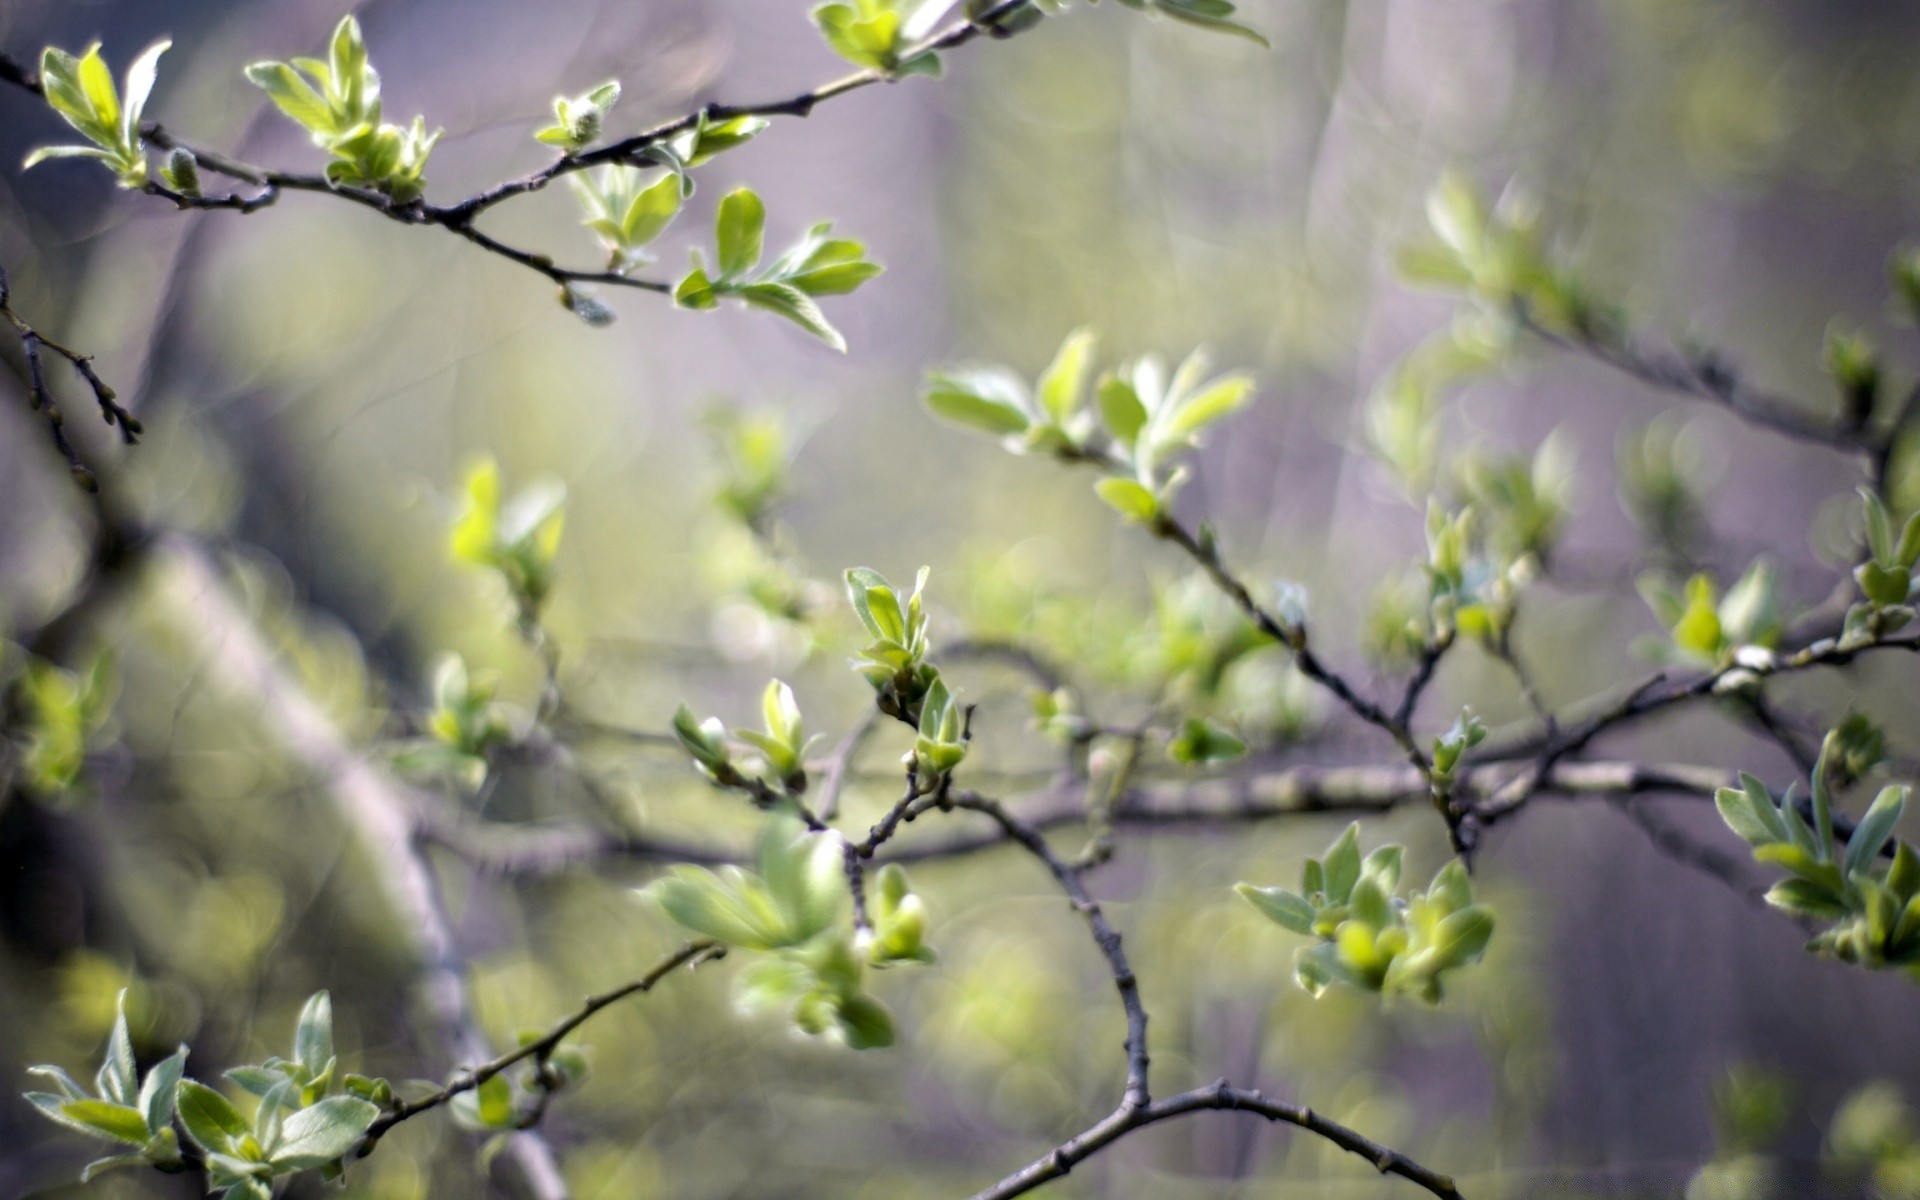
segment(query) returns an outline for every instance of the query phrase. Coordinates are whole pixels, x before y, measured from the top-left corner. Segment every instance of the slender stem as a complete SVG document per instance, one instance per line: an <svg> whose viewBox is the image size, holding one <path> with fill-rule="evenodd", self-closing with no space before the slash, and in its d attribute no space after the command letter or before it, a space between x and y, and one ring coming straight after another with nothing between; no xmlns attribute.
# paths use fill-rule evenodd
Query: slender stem
<svg viewBox="0 0 1920 1200"><path fill-rule="evenodd" d="M362 1156L370 1152L380 1137L395 1125L444 1104L463 1092L473 1090L519 1062L532 1059L543 1064L572 1032L602 1010L626 998L649 992L675 970L724 957L725 949L711 940L686 944L637 979L606 992L588 997L577 1010L556 1024L539 1037L478 1066L462 1071L434 1092L413 1101L398 1101L371 1124L357 1153Z"/></svg>
<svg viewBox="0 0 1920 1200"><path fill-rule="evenodd" d="M1010 1200L1069 1173L1074 1166L1136 1130L1162 1121L1205 1111L1244 1112L1304 1129L1369 1162L1379 1173L1396 1175L1445 1200L1463 1200L1453 1180L1378 1142L1307 1107L1275 1101L1254 1090L1233 1087L1223 1079L1209 1087L1184 1092L1138 1108L1124 1106L1014 1174L975 1194L970 1200Z"/></svg>

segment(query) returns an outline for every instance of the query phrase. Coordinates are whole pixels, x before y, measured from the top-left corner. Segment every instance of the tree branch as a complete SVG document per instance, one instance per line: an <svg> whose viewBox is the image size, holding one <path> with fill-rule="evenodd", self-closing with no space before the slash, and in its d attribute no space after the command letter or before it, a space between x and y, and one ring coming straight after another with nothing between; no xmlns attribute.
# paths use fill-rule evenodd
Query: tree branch
<svg viewBox="0 0 1920 1200"><path fill-rule="evenodd" d="M0 266L0 314L18 336L26 364L30 405L46 422L53 443L66 461L71 475L87 492L98 492L98 480L67 437L64 426L65 415L45 378L41 350L49 350L66 359L92 390L104 421L111 427L117 426L126 445L135 444L143 430L140 422L117 401L117 393L93 369L90 357L52 340L24 320L11 307L11 293L7 272Z"/></svg>
<svg viewBox="0 0 1920 1200"><path fill-rule="evenodd" d="M1308 1108L1272 1100L1255 1090L1235 1088L1222 1079L1209 1087L1187 1091L1137 1109L1121 1108L1013 1175L974 1195L970 1200L1010 1200L1069 1173L1072 1167L1126 1135L1157 1122L1204 1111L1239 1111L1303 1128L1368 1161L1381 1173L1399 1176L1446 1200L1463 1200L1452 1178L1419 1165L1416 1161Z"/></svg>

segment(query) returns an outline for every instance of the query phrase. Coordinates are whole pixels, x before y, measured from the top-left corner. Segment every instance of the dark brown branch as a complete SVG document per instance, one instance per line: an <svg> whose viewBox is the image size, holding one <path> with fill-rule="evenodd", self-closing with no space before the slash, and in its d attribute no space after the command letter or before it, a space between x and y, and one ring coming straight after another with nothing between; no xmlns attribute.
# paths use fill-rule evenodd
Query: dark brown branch
<svg viewBox="0 0 1920 1200"><path fill-rule="evenodd" d="M1177 546L1199 565L1214 583L1263 633L1289 648L1301 673L1330 693L1355 716L1390 735L1409 760L1424 771L1429 761L1406 723L1371 700L1362 696L1340 675L1326 666L1311 648L1306 627L1287 624L1260 604L1241 580L1227 568L1211 538L1198 538L1173 518L1162 515L1149 526L1156 536Z"/></svg>
<svg viewBox="0 0 1920 1200"><path fill-rule="evenodd" d="M403 224L435 226L464 239L485 251L541 274L563 289L583 284L626 287L670 295L673 286L665 282L631 277L616 271L558 267L550 256L507 244L475 227L478 216L509 198L540 191L561 177L598 164L662 165L649 151L708 120L725 120L746 116L807 116L820 102L879 83L897 81L901 75L863 69L783 100L739 105L712 103L647 131L582 154L564 156L537 172L495 185L459 203L440 207L418 200L400 204L378 190L333 184L324 174L285 172L258 166L194 144L151 122L140 130L146 142L163 150L184 149L192 153L200 169L259 188L253 195L190 197L151 182L143 190L185 209L254 212L276 204L283 192L296 191L335 196L373 210ZM927 53L957 48L985 35L1010 36L1022 27L1006 27L1001 22L1031 7L1032 0L1001 0L975 18L963 19L900 53L903 63ZM0 80L42 96L36 75L15 60L0 54Z"/></svg>
<svg viewBox="0 0 1920 1200"><path fill-rule="evenodd" d="M1244 1112L1304 1129L1369 1162L1379 1173L1396 1175L1445 1200L1461 1200L1462 1194L1451 1178L1425 1167L1414 1160L1304 1106L1275 1101L1254 1090L1237 1088L1222 1080L1211 1086L1181 1093L1133 1110L1124 1106L1014 1174L975 1194L970 1200L1010 1200L1069 1173L1074 1166L1128 1134L1161 1121L1205 1111L1231 1111Z"/></svg>
<svg viewBox="0 0 1920 1200"><path fill-rule="evenodd" d="M30 406L44 418L54 445L64 458L73 478L89 492L98 492L98 481L67 436L64 425L65 415L46 380L41 350L48 350L66 359L91 388L104 421L119 430L126 445L136 444L143 430L140 422L118 402L117 393L94 370L90 357L49 338L18 315L11 306L11 290L5 269L0 267L0 314L18 336L26 364Z"/></svg>
<svg viewBox="0 0 1920 1200"><path fill-rule="evenodd" d="M1150 1101L1147 1038L1147 1014L1139 992L1137 979L1126 957L1120 936L1084 887L1082 869L1069 864L1056 855L1040 833L996 801L971 792L955 792L948 798L954 806L982 813L995 822L1008 838L1018 843L1045 865L1087 924L1108 965L1125 1014L1127 1032L1124 1044L1127 1061L1126 1083L1119 1112L1131 1114L1146 1108Z"/></svg>
<svg viewBox="0 0 1920 1200"><path fill-rule="evenodd" d="M444 1104L463 1092L474 1089L520 1062L531 1059L542 1065L574 1030L602 1010L626 998L648 992L676 970L722 957L726 950L712 941L689 943L659 963L640 978L609 991L587 998L578 1009L538 1038L478 1066L461 1072L435 1091L414 1101L398 1101L371 1124L356 1155L363 1156L371 1151L382 1135L399 1123Z"/></svg>
<svg viewBox="0 0 1920 1200"><path fill-rule="evenodd" d="M1619 331L1590 327L1569 335L1545 327L1522 306L1516 305L1515 314L1521 326L1550 345L1595 359L1652 386L1719 404L1748 422L1803 442L1855 454L1870 454L1874 448L1861 430L1840 419L1824 420L1808 416L1798 403L1754 387L1721 354L1700 348L1689 352L1646 345Z"/></svg>

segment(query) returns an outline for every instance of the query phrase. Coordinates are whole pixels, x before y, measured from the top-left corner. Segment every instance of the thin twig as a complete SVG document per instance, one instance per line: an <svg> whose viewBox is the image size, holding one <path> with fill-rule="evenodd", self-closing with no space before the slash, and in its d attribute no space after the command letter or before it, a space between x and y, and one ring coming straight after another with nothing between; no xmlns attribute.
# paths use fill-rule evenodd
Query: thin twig
<svg viewBox="0 0 1920 1200"><path fill-rule="evenodd" d="M397 1124L444 1104L465 1091L473 1090L514 1065L530 1058L544 1064L568 1035L600 1011L628 997L649 992L666 977L684 966L693 966L722 957L726 950L712 940L686 944L634 981L586 999L578 1009L539 1037L478 1066L462 1071L434 1092L413 1101L397 1101L368 1128L357 1154L362 1157L372 1150L380 1137Z"/></svg>

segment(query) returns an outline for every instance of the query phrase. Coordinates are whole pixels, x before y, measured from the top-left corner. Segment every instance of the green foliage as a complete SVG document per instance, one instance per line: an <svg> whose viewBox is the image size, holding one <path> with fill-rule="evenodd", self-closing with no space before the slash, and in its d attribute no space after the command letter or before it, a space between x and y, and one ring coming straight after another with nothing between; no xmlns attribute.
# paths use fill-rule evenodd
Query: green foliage
<svg viewBox="0 0 1920 1200"><path fill-rule="evenodd" d="M1452 726L1444 733L1434 738L1429 776L1435 789L1443 794L1450 789L1464 754L1485 739L1487 729L1483 722L1469 710L1463 710Z"/></svg>
<svg viewBox="0 0 1920 1200"><path fill-rule="evenodd" d="M1865 334L1833 327L1829 329L1823 351L1823 364L1839 392L1846 421L1851 428L1863 428L1872 417L1878 404L1882 381L1882 371L1877 348Z"/></svg>
<svg viewBox="0 0 1920 1200"><path fill-rule="evenodd" d="M1205 429L1246 405L1254 390L1252 377L1238 373L1207 379L1208 361L1204 351L1194 350L1169 377L1164 360L1144 355L1100 376L1094 388L1103 439L1096 440L1093 414L1083 410L1083 387L1090 363L1094 335L1081 329L1070 336L1031 390L1006 368L947 369L929 374L924 396L929 409L944 419L999 437L1015 452L1042 451L1070 461L1098 461L1116 472L1096 483L1095 491L1108 506L1133 521L1149 525L1160 519L1187 475L1185 466L1163 471L1169 457L1197 446Z"/></svg>
<svg viewBox="0 0 1920 1200"><path fill-rule="evenodd" d="M1759 1200L1777 1194L1774 1186L1782 1166L1768 1150L1781 1134L1792 1112L1786 1079L1771 1071L1748 1064L1736 1064L1713 1088L1715 1154L1696 1172L1686 1187L1685 1200Z"/></svg>
<svg viewBox="0 0 1920 1200"><path fill-rule="evenodd" d="M917 574L914 588L904 605L883 576L869 568L857 567L845 572L846 590L853 609L871 641L858 651L854 666L876 688L876 702L881 711L916 726L920 725L922 701L939 678L938 670L926 660L930 650L923 594L930 570L923 566Z"/></svg>
<svg viewBox="0 0 1920 1200"><path fill-rule="evenodd" d="M1684 421L1674 414L1666 414L1621 437L1617 450L1618 492L1622 506L1651 541L1671 554L1686 555L1705 533L1704 486L1709 480L1707 441L1699 422Z"/></svg>
<svg viewBox="0 0 1920 1200"><path fill-rule="evenodd" d="M585 94L575 97L558 96L554 101L555 123L535 131L533 137L542 143L557 147L564 155L573 156L600 138L605 116L621 96L621 87L618 80L605 82Z"/></svg>
<svg viewBox="0 0 1920 1200"><path fill-rule="evenodd" d="M830 0L811 9L812 20L832 50L853 65L890 75L940 75L941 65L936 54L926 53L901 57L950 6L936 0Z"/></svg>
<svg viewBox="0 0 1920 1200"><path fill-rule="evenodd" d="M535 618L553 586L559 544L564 526L565 489L558 483L537 483L503 505L499 467L490 457L475 464L466 475L462 507L450 527L450 553L455 562L490 569L503 579L524 621Z"/></svg>
<svg viewBox="0 0 1920 1200"><path fill-rule="evenodd" d="M647 184L643 170L614 163L594 171L578 171L566 177L585 214L582 222L596 235L607 252L610 270L623 272L653 260L644 248L664 231L678 213L686 195L680 178L670 172Z"/></svg>
<svg viewBox="0 0 1920 1200"><path fill-rule="evenodd" d="M846 350L845 338L827 321L814 298L849 293L881 272L881 266L865 259L865 248L859 242L831 237L831 222L814 225L800 241L762 268L765 217L764 205L752 190L742 187L726 195L717 207L715 225L715 263L712 273L696 250L694 269L674 287L675 303L690 309L710 309L727 296L787 318L842 352Z"/></svg>
<svg viewBox="0 0 1920 1200"><path fill-rule="evenodd" d="M1168 744L1168 754L1173 761L1185 765L1211 765L1229 762L1244 756L1247 748L1244 740L1225 729L1203 718L1189 717L1182 724L1178 732Z"/></svg>
<svg viewBox="0 0 1920 1200"><path fill-rule="evenodd" d="M47 1118L77 1133L137 1148L88 1163L80 1176L83 1183L102 1171L125 1166L160 1166L178 1170L182 1164L179 1144L172 1123L188 1050L184 1045L148 1071L144 1080L138 1075L125 1015L126 991L118 996L116 1020L91 1094L59 1066L43 1065L30 1068L29 1073L49 1079L58 1091L26 1093L26 1099Z"/></svg>
<svg viewBox="0 0 1920 1200"><path fill-rule="evenodd" d="M1579 330L1602 318L1566 269L1550 254L1537 206L1519 190L1511 189L1491 205L1481 190L1462 174L1451 171L1443 175L1426 197L1426 213L1432 237L1404 247L1397 259L1401 277L1410 284L1466 293L1496 318L1521 315L1552 330Z"/></svg>
<svg viewBox="0 0 1920 1200"><path fill-rule="evenodd" d="M358 21L350 14L341 19L330 40L327 59L297 58L290 62L264 61L246 67L246 77L262 89L285 115L309 132L314 143L333 156L326 169L327 179L335 185L371 188L383 192L396 204L409 204L422 196L425 164L442 131L427 133L421 116L405 128L381 121L380 77L370 64Z"/></svg>
<svg viewBox="0 0 1920 1200"><path fill-rule="evenodd" d="M161 181L164 186L184 196L192 198L202 196L202 186L196 156L184 147L176 146L169 150L161 169Z"/></svg>
<svg viewBox="0 0 1920 1200"><path fill-rule="evenodd" d="M862 990L865 966L932 959L922 942L925 927L924 906L908 891L904 873L880 873L871 929L857 935L846 920L842 846L832 835L805 832L789 818L770 821L761 837L757 873L730 866L717 872L680 865L641 891L673 921L695 933L757 956L736 976L735 1002L747 1013L783 1011L801 1033L838 1038L854 1049L881 1048L893 1042L892 1021L885 1008Z"/></svg>
<svg viewBox="0 0 1920 1200"><path fill-rule="evenodd" d="M809 739L804 734L802 717L791 688L780 680L771 680L763 694L764 733L736 728L734 737L759 751L771 775L783 781L792 792L805 788L804 754L819 738Z"/></svg>
<svg viewBox="0 0 1920 1200"><path fill-rule="evenodd" d="M434 705L426 720L428 737L403 743L395 749L395 765L411 773L451 778L470 790L479 787L488 773L488 752L512 739L512 728L505 707L498 703L499 679L493 672L471 673L461 656L450 654L443 656L435 670L432 690Z"/></svg>
<svg viewBox="0 0 1920 1200"><path fill-rule="evenodd" d="M703 773L724 786L740 786L748 781L734 757L734 743L751 748L757 761L748 763L747 768L793 796L807 789L805 756L818 739L805 737L801 714L792 690L784 681L770 680L762 696L764 730L733 729L730 743L723 723L717 717L699 721L684 703L672 719L675 736Z"/></svg>
<svg viewBox="0 0 1920 1200"><path fill-rule="evenodd" d="M209 1188L230 1200L268 1200L278 1177L316 1168L334 1179L380 1112L379 1102L391 1102L392 1092L386 1081L346 1075L343 1086L352 1095L333 1093L338 1061L334 1050L331 1000L325 990L309 997L297 1020L291 1058L275 1057L226 1072L227 1079L259 1100L250 1120L225 1095L190 1079L180 1084L179 1117L191 1140L205 1152Z"/></svg>
<svg viewBox="0 0 1920 1200"><path fill-rule="evenodd" d="M730 406L720 406L708 411L704 422L722 462L722 479L715 499L728 515L750 528L764 528L776 504L786 496L792 447L788 420L782 411L771 408L749 411Z"/></svg>
<svg viewBox="0 0 1920 1200"><path fill-rule="evenodd" d="M746 143L769 125L767 119L749 116L715 119L703 111L691 127L665 142L649 148L647 153L682 176L684 193L691 195L692 185L685 172L704 164L716 155Z"/></svg>
<svg viewBox="0 0 1920 1200"><path fill-rule="evenodd" d="M1826 1156L1829 1166L1842 1182L1855 1183L1864 1178L1875 1200L1920 1200L1920 1115L1906 1102L1896 1084L1886 1079L1867 1083L1845 1098L1833 1117L1827 1136Z"/></svg>
<svg viewBox="0 0 1920 1200"><path fill-rule="evenodd" d="M1864 601L1849 608L1845 618L1841 645L1863 645L1905 627L1913 618L1915 609L1909 602L1913 592L1913 579L1916 563L1920 561L1920 510L1913 513L1895 535L1893 517L1878 493L1864 487L1859 489L1863 504L1863 519L1868 555L1853 571Z"/></svg>
<svg viewBox="0 0 1920 1200"><path fill-rule="evenodd" d="M1723 788L1716 793L1716 807L1727 826L1752 846L1755 860L1784 869L1789 877L1775 884L1765 896L1770 904L1794 915L1832 923L1809 943L1809 950L1872 968L1899 967L1920 975L1920 854L1892 836L1908 797L1908 787L1882 788L1843 846L1836 837L1828 764L1844 752L1839 738L1829 734L1811 779L1811 819L1802 816L1791 788L1777 801L1760 780L1742 773L1740 788Z"/></svg>
<svg viewBox="0 0 1920 1200"><path fill-rule="evenodd" d="M950 422L1002 437L1009 449L1019 452L1073 453L1086 450L1094 427L1094 416L1084 409L1085 387L1096 336L1084 328L1071 334L1031 388L1013 371L998 367L956 368L929 374L924 395L928 409Z"/></svg>
<svg viewBox="0 0 1920 1200"><path fill-rule="evenodd" d="M1656 574L1641 578L1640 591L1655 615L1669 631L1670 645L1649 644L1646 648L1656 657L1675 656L1707 667L1725 667L1745 647L1767 652L1777 645L1783 632L1775 573L1769 561L1757 558L1734 586L1722 597L1712 577L1704 573L1693 575L1681 589Z"/></svg>
<svg viewBox="0 0 1920 1200"><path fill-rule="evenodd" d="M943 679L935 675L920 702L917 738L914 747L916 769L923 778L937 778L953 771L967 755L967 712L951 695Z"/></svg>
<svg viewBox="0 0 1920 1200"><path fill-rule="evenodd" d="M881 967L907 962L929 964L936 961L934 951L923 943L929 921L924 903L911 889L905 871L896 864L888 864L878 872L870 888L869 909L873 928L862 933L856 942L864 945L866 958L870 965Z"/></svg>
<svg viewBox="0 0 1920 1200"><path fill-rule="evenodd" d="M1241 38L1265 48L1271 48L1270 41L1250 27L1233 19L1237 7L1226 0L1118 0L1123 6L1154 15L1163 16L1192 26Z"/></svg>
<svg viewBox="0 0 1920 1200"><path fill-rule="evenodd" d="M80 785L90 744L111 718L116 691L112 656L102 653L95 656L84 672L71 672L43 660L28 658L14 688L20 711L19 731L23 741L19 760L21 781L35 794L55 798L72 792Z"/></svg>
<svg viewBox="0 0 1920 1200"><path fill-rule="evenodd" d="M147 183L149 168L142 142L141 127L143 111L157 77L157 61L172 43L163 39L144 49L128 68L123 95L117 90L96 41L79 58L51 46L42 51L40 75L47 103L92 144L36 148L24 161L27 168L52 158L79 157L97 158L114 172L121 187L138 189Z"/></svg>
<svg viewBox="0 0 1920 1200"><path fill-rule="evenodd" d="M1296 957L1295 978L1300 986L1316 997L1335 982L1388 996L1407 994L1431 1004L1443 998L1445 973L1479 960L1489 942L1494 924L1490 910L1474 903L1471 882L1462 864L1456 860L1444 866L1424 893L1397 896L1403 854L1399 846L1384 846L1361 859L1358 823L1349 826L1321 858L1306 859L1300 891L1240 883L1235 890L1268 918L1294 932L1318 939Z"/></svg>

